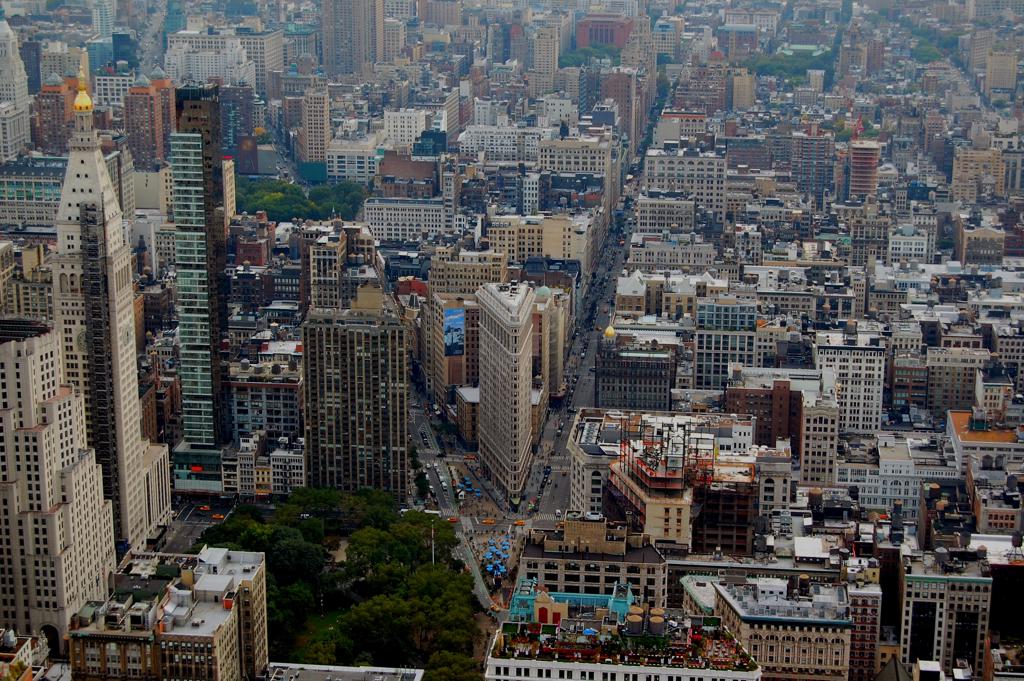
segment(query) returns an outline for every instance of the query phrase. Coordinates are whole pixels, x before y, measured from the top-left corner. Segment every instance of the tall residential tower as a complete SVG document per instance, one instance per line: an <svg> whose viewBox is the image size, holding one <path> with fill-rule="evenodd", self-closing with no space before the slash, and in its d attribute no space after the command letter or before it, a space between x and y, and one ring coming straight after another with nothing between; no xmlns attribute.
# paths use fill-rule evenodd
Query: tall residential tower
<svg viewBox="0 0 1024 681"><path fill-rule="evenodd" d="M217 493L221 488L220 451L224 433L222 383L223 368L220 357L221 334L227 327L226 233L224 214L224 184L219 100L217 85L179 87L176 94L176 131L171 135L172 187L174 208L179 355L182 400L183 442L175 449L173 460L175 490Z"/></svg>
<svg viewBox="0 0 1024 681"><path fill-rule="evenodd" d="M405 499L408 479L408 358L410 342L407 329L378 284L364 284L358 290L349 310L312 308L303 326L303 375L305 414L305 444L310 487L331 487L351 491L366 487L389 491L399 500Z"/></svg>

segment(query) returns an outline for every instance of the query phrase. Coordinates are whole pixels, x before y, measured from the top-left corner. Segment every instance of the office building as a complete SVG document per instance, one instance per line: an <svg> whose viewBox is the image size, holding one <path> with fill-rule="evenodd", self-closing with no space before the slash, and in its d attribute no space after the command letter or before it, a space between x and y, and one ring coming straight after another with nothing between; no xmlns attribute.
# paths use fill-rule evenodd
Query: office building
<svg viewBox="0 0 1024 681"><path fill-rule="evenodd" d="M721 617L723 626L734 632L737 639L763 667L763 678L772 680L797 679L808 681L840 681L848 678L851 637L853 628L847 586L810 583L808 575L801 575L799 579L790 581L776 578L762 578L750 581L713 583L715 613Z"/></svg>
<svg viewBox="0 0 1024 681"><path fill-rule="evenodd" d="M826 133L820 133L814 125L807 131L793 132L792 137L791 164L794 180L800 192L811 196L815 206L822 207L825 193L831 190L835 173L834 160L835 149L833 135Z"/></svg>
<svg viewBox="0 0 1024 681"><path fill-rule="evenodd" d="M256 110L257 98L253 87L249 85L223 85L220 90L221 122L221 134L222 144L225 154L233 154L237 153L243 138L254 135L256 126Z"/></svg>
<svg viewBox="0 0 1024 681"><path fill-rule="evenodd" d="M984 349L957 347L927 347L926 364L928 372L928 383L927 404L929 409L940 422L949 410L958 411L969 410L975 405L975 390L977 374L985 369L991 358L991 353Z"/></svg>
<svg viewBox="0 0 1024 681"><path fill-rule="evenodd" d="M992 99L1001 95L1011 97L1016 88L1018 61L1016 52L1011 50L990 50L987 56L985 64L985 93L988 98Z"/></svg>
<svg viewBox="0 0 1024 681"><path fill-rule="evenodd" d="M649 344L636 342L631 339L620 339L613 327L609 326L598 346L595 365L595 406L599 408L617 408L642 411L668 411L671 407L671 391L675 384L677 364L674 347L661 346L653 342Z"/></svg>
<svg viewBox="0 0 1024 681"><path fill-rule="evenodd" d="M186 677L200 681L256 681L265 670L268 658L265 554L204 546L197 555L133 552L125 557L111 576L112 595L89 603L77 613L73 630L69 633L70 667L73 678L88 681L125 681L142 678L164 681Z"/></svg>
<svg viewBox="0 0 1024 681"><path fill-rule="evenodd" d="M695 337L694 367L695 371L695 386L704 389L723 389L727 381L729 366L734 363L746 366L760 366L756 356L757 305L754 301L723 296L699 300L697 307L697 331Z"/></svg>
<svg viewBox="0 0 1024 681"><path fill-rule="evenodd" d="M332 487L347 491L368 487L390 492L399 500L404 500L408 484L408 444L409 345L408 330L378 284L368 284L360 288L350 309L312 308L303 326L303 386L306 456L310 487Z"/></svg>
<svg viewBox="0 0 1024 681"><path fill-rule="evenodd" d="M480 461L495 486L514 505L529 476L532 457L533 321L534 290L525 284L484 283L477 291L476 297L480 309L479 342L480 419L479 425Z"/></svg>
<svg viewBox="0 0 1024 681"><path fill-rule="evenodd" d="M814 349L815 365L819 368L830 368L835 375L839 408L839 433L874 433L881 427L882 402L886 362L885 349L881 336L872 331L859 332L856 323L851 321L843 331L817 332Z"/></svg>
<svg viewBox="0 0 1024 681"><path fill-rule="evenodd" d="M585 594L608 594L620 583L628 583L638 601L654 608L664 608L667 600L667 566L665 558L645 535L633 531L623 524L608 521L599 514L571 512L556 529L532 529L523 549L520 561L520 576L535 581L549 591Z"/></svg>
<svg viewBox="0 0 1024 681"><path fill-rule="evenodd" d="M240 436L260 432L265 433L267 438L274 441L283 437L292 440L302 437L301 370L293 363L268 362L253 363L248 360L231 363L225 382L227 407L232 426L231 439L236 442Z"/></svg>
<svg viewBox="0 0 1024 681"><path fill-rule="evenodd" d="M321 20L324 69L329 76L369 73L375 63L384 61L384 0L327 0L323 3Z"/></svg>
<svg viewBox="0 0 1024 681"><path fill-rule="evenodd" d="M0 160L10 160L27 147L31 140L30 117L30 103L28 91L28 77L18 47L18 39L4 16L0 14Z"/></svg>
<svg viewBox="0 0 1024 681"><path fill-rule="evenodd" d="M62 337L45 323L8 319L0 322L0 378L6 398L0 411L0 588L0 618L8 627L45 636L52 656L64 655L64 640L73 616L88 602L105 597L107 575L115 566L112 503L104 498L103 472L87 442L85 408L82 394L66 382L60 362Z"/></svg>
<svg viewBox="0 0 1024 681"><path fill-rule="evenodd" d="M976 547L962 549L941 547L932 552L916 552L903 558L899 565L901 607L900 656L902 662L908 665L918 661L937 661L947 674L951 674L956 660L964 660L976 670L984 667L985 644L992 601L992 583L991 569Z"/></svg>
<svg viewBox="0 0 1024 681"><path fill-rule="evenodd" d="M68 77L62 78L56 74L50 74L35 97L32 106L32 138L34 147L45 154L63 155L67 153L69 142L73 127L73 101L77 91L76 79Z"/></svg>
<svg viewBox="0 0 1024 681"><path fill-rule="evenodd" d="M129 547L145 546L146 539L155 535L156 526L170 520L170 499L166 447L151 445L142 436L136 357L132 250L123 228L117 192L109 174L93 124L93 104L81 81L75 101L75 126L57 219L58 253L53 257L55 326L63 336L64 375L85 397L88 442L103 470L104 495L113 503L115 537L122 552Z"/></svg>
<svg viewBox="0 0 1024 681"><path fill-rule="evenodd" d="M192 54L206 54L217 60L221 58L215 56L234 50L234 44L240 46L245 56L252 62L255 73L254 78L256 92L266 97L269 73L284 70L283 41L284 29L257 31L244 30L240 28L216 29L211 27L204 30L181 30L167 35L167 50L169 54L180 52L185 55ZM200 60L192 60L193 65L201 69L209 68ZM214 74L223 76L223 72Z"/></svg>
<svg viewBox="0 0 1024 681"><path fill-rule="evenodd" d="M952 168L951 197L966 204L976 203L983 196L999 198L1005 196L1005 165L1002 151L996 148L980 149L965 147L957 147L954 153Z"/></svg>
<svg viewBox="0 0 1024 681"><path fill-rule="evenodd" d="M301 127L299 131L299 158L302 163L324 164L326 160L326 150L333 137L330 113L330 99L326 88L307 91L302 100Z"/></svg>
<svg viewBox="0 0 1024 681"><path fill-rule="evenodd" d="M219 447L224 441L222 381L223 368L220 359L221 338L227 329L227 304L226 247L223 167L221 158L218 88L214 85L180 87L176 93L176 131L171 137L172 180L175 232L175 256L178 296L179 375L181 379L183 443L175 449L173 461L175 490L218 492L220 486Z"/></svg>
<svg viewBox="0 0 1024 681"><path fill-rule="evenodd" d="M402 242L417 242L429 237L445 233L447 229L447 219L444 198L390 198L373 196L366 199L363 206L364 218L371 233L381 241Z"/></svg>
<svg viewBox="0 0 1024 681"><path fill-rule="evenodd" d="M148 172L159 168L161 162L168 158L165 143L169 138L169 134L165 134L164 127L166 120L164 113L165 102L148 77L140 73L124 98L124 124L129 146L136 167Z"/></svg>

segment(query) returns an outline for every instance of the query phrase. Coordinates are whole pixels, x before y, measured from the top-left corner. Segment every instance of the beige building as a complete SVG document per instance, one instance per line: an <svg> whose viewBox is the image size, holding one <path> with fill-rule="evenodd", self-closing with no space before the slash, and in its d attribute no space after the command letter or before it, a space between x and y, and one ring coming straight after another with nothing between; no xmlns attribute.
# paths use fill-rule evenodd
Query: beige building
<svg viewBox="0 0 1024 681"><path fill-rule="evenodd" d="M129 552L111 576L112 595L107 599L92 602L79 610L69 641L72 677L86 681L125 681L142 678L160 681L188 678L198 681L255 681L264 670L268 661L265 560L262 553L205 547L196 555Z"/></svg>
<svg viewBox="0 0 1024 681"><path fill-rule="evenodd" d="M75 128L56 223L58 244L57 253L52 259L56 327L62 335L64 378L83 392L86 407L87 439L104 471L104 494L113 502L115 539L134 547L145 546L147 538L156 536L158 526L167 523L171 518L168 451L165 445L151 445L142 435L137 368L132 246L126 236L118 196L109 174L93 124L93 105L83 86L75 100ZM94 296L103 296L104 305L94 305Z"/></svg>
<svg viewBox="0 0 1024 681"><path fill-rule="evenodd" d="M321 23L324 67L329 76L352 74L362 75L371 72L374 64L384 60L385 38L384 39L385 24L384 0L327 0L323 3Z"/></svg>
<svg viewBox="0 0 1024 681"><path fill-rule="evenodd" d="M724 217L726 204L726 180L727 162L724 154L713 152L701 152L696 149L686 148L676 149L648 149L645 159L644 181L647 188L673 192L685 192L691 194L697 205L715 213L720 219Z"/></svg>
<svg viewBox="0 0 1024 681"><path fill-rule="evenodd" d="M63 638L74 614L87 603L106 595L106 575L116 566L111 502L103 496L102 471L86 441L85 409L82 394L66 383L60 362L60 334L50 331L46 323L9 319L0 321L0 379L5 397L0 414L0 553L0 618L7 626L44 635L53 654L63 655Z"/></svg>
<svg viewBox="0 0 1024 681"><path fill-rule="evenodd" d="M785 579L765 578L737 583L714 583L715 613L722 617L722 622L749 651L762 667L764 681L794 680L799 681L845 681L848 675L853 624L846 585L811 584L805 575L794 591Z"/></svg>
<svg viewBox="0 0 1024 681"><path fill-rule="evenodd" d="M491 249L507 256L509 262L523 264L529 257L542 256L557 259L574 259L580 262L583 281L587 281L596 263L596 250L601 243L592 212L572 214L541 215L529 216L505 215L492 217L487 236Z"/></svg>
<svg viewBox="0 0 1024 681"><path fill-rule="evenodd" d="M299 131L299 155L301 160L305 162L316 163L326 162L326 151L333 138L333 133L330 114L330 98L326 89L314 89L306 92L302 99L301 127Z"/></svg>
<svg viewBox="0 0 1024 681"><path fill-rule="evenodd" d="M943 418L948 410L969 410L974 406L977 375L991 359L991 353L986 349L927 347L926 365L928 369L928 408L936 418Z"/></svg>
<svg viewBox="0 0 1024 681"><path fill-rule="evenodd" d="M350 309L312 309L303 326L303 387L306 458L310 486L322 486L351 491L366 487L387 491L399 499L405 499L408 482L408 458L409 330L397 314L394 305L376 283L360 287Z"/></svg>
<svg viewBox="0 0 1024 681"><path fill-rule="evenodd" d="M603 175L605 189L604 206L607 213L618 200L620 188L619 166L621 161L617 153L612 134L608 132L561 139L541 140L538 153L538 169L558 173L591 173Z"/></svg>
<svg viewBox="0 0 1024 681"><path fill-rule="evenodd" d="M391 62L401 55L402 51L406 47L407 35L406 26L405 22L388 16L384 21L383 35L384 47L382 56L384 61Z"/></svg>
<svg viewBox="0 0 1024 681"><path fill-rule="evenodd" d="M479 334L479 364L480 400L478 429L480 460L496 488L510 501L522 491L529 476L532 457L533 322L534 290L525 284L503 284L487 283L478 288L477 299L480 309Z"/></svg>
<svg viewBox="0 0 1024 681"><path fill-rule="evenodd" d="M965 265L1002 265L1005 252L1005 245L1006 233L1001 229L988 226L970 226L961 222L956 225L955 258Z"/></svg>
<svg viewBox="0 0 1024 681"><path fill-rule="evenodd" d="M555 530L537 529L532 530L520 558L520 576L536 580L548 590L567 593L600 594L612 593L616 584L624 581L630 584L637 599L653 607L665 608L667 599L667 564L664 557L645 535L631 532L623 525L608 522L598 514L570 513Z"/></svg>
<svg viewBox="0 0 1024 681"><path fill-rule="evenodd" d="M879 334L870 330L859 332L855 322L850 322L844 331L820 332L816 335L814 351L815 365L821 368L830 368L835 372L836 390L839 409L839 433L874 433L881 427L882 403L886 365L886 349Z"/></svg>
<svg viewBox="0 0 1024 681"><path fill-rule="evenodd" d="M1009 50L990 50L987 56L985 64L985 92L987 97L993 100L994 94L1008 96L1012 99L1012 94L1016 87L1018 64L1017 52Z"/></svg>
<svg viewBox="0 0 1024 681"><path fill-rule="evenodd" d="M952 173L951 198L969 204L977 202L979 196L986 194L996 197L1005 197L1005 166L1001 151L997 149L975 149L960 147L955 150Z"/></svg>
<svg viewBox="0 0 1024 681"><path fill-rule="evenodd" d="M449 386L463 383L473 385L479 381L478 352L478 334L479 310L476 304L476 290L485 283L505 283L508 279L507 261L503 253L495 251L470 251L456 247L438 247L431 260L428 297L421 312L422 357L428 388L433 393L435 402L443 405L447 400ZM444 310L462 307L465 311L465 340L463 354L446 353L443 340Z"/></svg>
<svg viewBox="0 0 1024 681"><path fill-rule="evenodd" d="M551 26L539 27L533 39L533 64L528 76L531 96L536 97L551 92L554 87L554 77L557 70L561 43L558 26Z"/></svg>
<svg viewBox="0 0 1024 681"><path fill-rule="evenodd" d="M695 202L686 198L684 194L643 193L634 201L634 215L635 221L634 234L648 234L661 235L666 231L672 234L693 231L696 220Z"/></svg>

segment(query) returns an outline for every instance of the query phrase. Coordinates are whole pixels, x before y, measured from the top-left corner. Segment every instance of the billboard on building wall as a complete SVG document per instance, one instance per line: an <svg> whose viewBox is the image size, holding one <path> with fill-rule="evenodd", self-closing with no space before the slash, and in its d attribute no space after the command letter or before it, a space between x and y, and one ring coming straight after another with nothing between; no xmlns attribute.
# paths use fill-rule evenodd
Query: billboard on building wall
<svg viewBox="0 0 1024 681"><path fill-rule="evenodd" d="M446 357L457 356L463 356L465 353L465 310L462 308L451 308L444 311L443 329L445 354Z"/></svg>

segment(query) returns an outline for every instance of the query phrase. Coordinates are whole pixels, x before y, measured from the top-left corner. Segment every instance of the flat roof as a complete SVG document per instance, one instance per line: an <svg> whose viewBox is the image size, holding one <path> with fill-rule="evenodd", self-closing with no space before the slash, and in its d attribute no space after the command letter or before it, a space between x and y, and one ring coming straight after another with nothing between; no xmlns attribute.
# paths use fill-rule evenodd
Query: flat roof
<svg viewBox="0 0 1024 681"><path fill-rule="evenodd" d="M970 429L971 411L948 411L948 417L959 439L964 442L981 442L1015 444L1020 442L1016 429L1000 429L974 430Z"/></svg>

